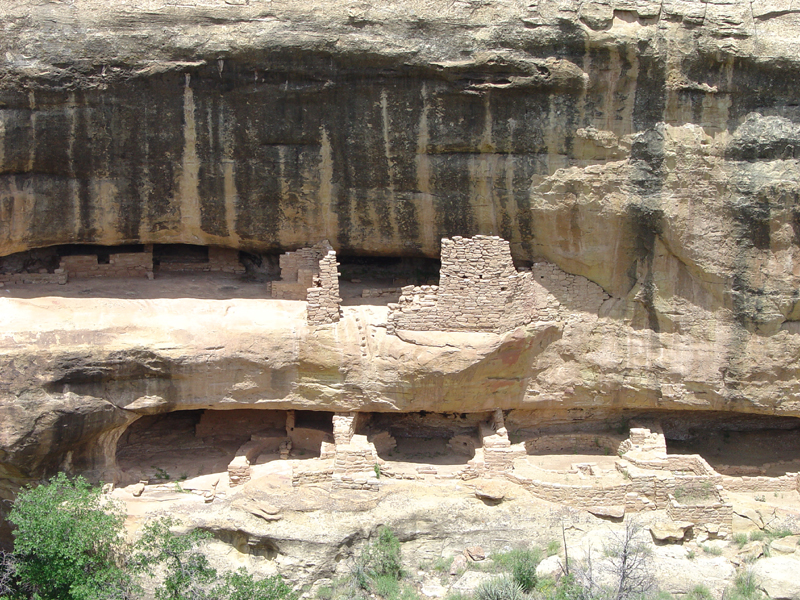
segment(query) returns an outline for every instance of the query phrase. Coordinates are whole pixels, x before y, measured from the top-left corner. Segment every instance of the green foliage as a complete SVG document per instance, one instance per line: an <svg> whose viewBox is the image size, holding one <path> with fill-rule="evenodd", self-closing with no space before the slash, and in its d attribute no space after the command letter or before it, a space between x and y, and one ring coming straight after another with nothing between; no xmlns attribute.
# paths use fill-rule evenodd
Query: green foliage
<svg viewBox="0 0 800 600"><path fill-rule="evenodd" d="M733 586L726 589L724 595L725 600L761 600L766 598L764 594L760 591L754 574L750 570L746 570L739 573L736 578Z"/></svg>
<svg viewBox="0 0 800 600"><path fill-rule="evenodd" d="M739 532L733 535L733 541L741 548L747 543L748 539L747 533Z"/></svg>
<svg viewBox="0 0 800 600"><path fill-rule="evenodd" d="M518 583L524 592L530 592L536 587L538 580L536 573L536 569L542 558L542 553L539 549L529 550L518 549L509 552L496 554L492 555L493 562L502 570L510 571L513 580Z"/></svg>
<svg viewBox="0 0 800 600"><path fill-rule="evenodd" d="M451 567L454 560L453 556L449 557L440 557L433 563L432 568L434 571L442 573L448 573Z"/></svg>
<svg viewBox="0 0 800 600"><path fill-rule="evenodd" d="M258 580L243 570L231 573L217 574L197 546L208 535L196 532L178 536L170 530L178 523L167 518L146 524L140 541L132 547L123 537L125 516L121 508L101 495L101 491L79 477L72 480L60 473L46 484L23 489L14 504L8 519L16 526L13 556L0 553L0 600L127 600L140 597L142 591L134 582L134 575L150 575L157 570L162 578L156 589L156 599L164 600L287 600L295 597L279 576Z"/></svg>
<svg viewBox="0 0 800 600"><path fill-rule="evenodd" d="M228 600L287 600L292 599L296 597L278 574L264 579L257 580L242 567L239 571L226 573L221 584L217 586L211 598L224 598Z"/></svg>
<svg viewBox="0 0 800 600"><path fill-rule="evenodd" d="M400 543L393 531L386 526L382 526L379 530L377 539L366 546L359 561L370 577L389 576L399 580L403 573L400 556Z"/></svg>
<svg viewBox="0 0 800 600"><path fill-rule="evenodd" d="M152 466L155 472L154 476L156 480L162 481L166 481L170 480L170 476L167 471L162 468L156 467L157 466Z"/></svg>
<svg viewBox="0 0 800 600"><path fill-rule="evenodd" d="M765 532L761 530L755 530L751 532L750 531L749 537L750 541L763 541L767 536Z"/></svg>
<svg viewBox="0 0 800 600"><path fill-rule="evenodd" d="M71 480L63 472L50 480L49 484L24 488L19 494L8 518L16 527L14 534L14 553L16 561L16 576L42 600L92 600L107 598L123 597L131 585L130 576L117 564L125 543L122 535L125 515L118 506L103 499L99 489L94 489L81 477Z"/></svg>
<svg viewBox="0 0 800 600"><path fill-rule="evenodd" d="M704 553L715 556L719 556L723 553L722 549L716 546L711 546L704 543L701 547Z"/></svg>
<svg viewBox="0 0 800 600"><path fill-rule="evenodd" d="M697 585L686 595L685 600L713 600L713 596L710 591L706 586L702 585Z"/></svg>
<svg viewBox="0 0 800 600"><path fill-rule="evenodd" d="M476 600L525 600L525 593L521 586L511 576L504 575L499 577L495 577L485 581L480 585L476 591L475 596Z"/></svg>
<svg viewBox="0 0 800 600"><path fill-rule="evenodd" d="M374 593L383 598L390 599L398 598L400 591L400 586L397 578L391 575L378 575L372 581L372 589Z"/></svg>
<svg viewBox="0 0 800 600"><path fill-rule="evenodd" d="M206 597L205 591L213 587L217 580L217 572L209 565L206 557L197 550L197 546L207 535L196 531L183 535L177 535L170 530L177 524L170 517L147 523L144 529L135 559L136 563L143 571L150 572L155 565L162 565L165 570L165 575L160 586L156 588L156 599L161 600L186 600Z"/></svg>
<svg viewBox="0 0 800 600"><path fill-rule="evenodd" d="M561 542L558 540L552 540L548 542L546 549L546 553L548 557L556 555L561 549Z"/></svg>

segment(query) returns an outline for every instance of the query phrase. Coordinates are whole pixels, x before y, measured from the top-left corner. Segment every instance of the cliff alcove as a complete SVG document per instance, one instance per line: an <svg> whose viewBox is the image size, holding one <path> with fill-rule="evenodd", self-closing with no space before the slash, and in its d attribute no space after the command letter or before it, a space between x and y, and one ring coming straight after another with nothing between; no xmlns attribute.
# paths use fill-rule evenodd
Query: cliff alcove
<svg viewBox="0 0 800 600"><path fill-rule="evenodd" d="M66 2L1 2L0 103L0 497L11 501L19 487L62 470L119 486L111 493L139 508L187 475L175 510L240 549L270 548L247 566L295 573L297 578L336 577L370 531L361 524L404 514L405 544L433 560L453 553L460 515L486 493L498 504L478 506L469 532L500 549L536 530L503 533L531 505L581 512L574 531L596 527L592 510L692 521L710 541L728 540L756 495L776 510L794 510L800 466L800 46L800 12L787 1L590 0L373 2L266 0L78 0ZM674 492L694 487L722 488L711 508L681 505ZM429 515L453 507L447 531L438 531ZM323 539L316 516L338 534ZM137 497L125 486L147 480ZM409 504L404 486L425 500Z"/></svg>

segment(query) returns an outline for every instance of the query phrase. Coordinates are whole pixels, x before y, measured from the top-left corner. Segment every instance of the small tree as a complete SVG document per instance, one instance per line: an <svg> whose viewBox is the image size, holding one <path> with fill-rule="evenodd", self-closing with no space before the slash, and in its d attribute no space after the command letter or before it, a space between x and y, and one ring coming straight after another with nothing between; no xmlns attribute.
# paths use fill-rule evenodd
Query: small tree
<svg viewBox="0 0 800 600"><path fill-rule="evenodd" d="M591 552L587 556L585 564L572 566L569 597L591 600L638 600L649 597L658 590L649 568L651 553L642 535L642 528L630 520L620 534L613 534L612 540L604 546L604 559L598 567L594 563Z"/></svg>
<svg viewBox="0 0 800 600"><path fill-rule="evenodd" d="M400 556L400 543L393 531L385 526L380 526L377 539L365 547L361 558L361 562L368 574L372 576L388 576L398 579L402 576L402 568Z"/></svg>
<svg viewBox="0 0 800 600"><path fill-rule="evenodd" d="M99 489L93 488L81 476L71 480L61 473L51 479L48 484L24 488L19 494L9 515L9 521L16 526L14 533L14 563L15 575L22 584L43 600L95 600L105 598L127 598L131 593L131 579L119 564L125 542L122 534L125 515L118 505L104 500Z"/></svg>
<svg viewBox="0 0 800 600"><path fill-rule="evenodd" d="M128 600L139 597L141 590L135 583L134 575L151 574L157 566L164 577L155 593L159 600L288 600L295 597L278 575L258 581L243 570L219 575L199 550L199 542L208 536L197 531L178 536L169 529L179 523L169 519L156 520L146 525L140 541L133 546L124 539L125 514L119 506L102 496L100 489L91 487L82 477L70 479L62 473L51 479L49 483L23 489L14 504L8 519L16 526L13 555L0 553L0 600L31 598L35 600Z"/></svg>

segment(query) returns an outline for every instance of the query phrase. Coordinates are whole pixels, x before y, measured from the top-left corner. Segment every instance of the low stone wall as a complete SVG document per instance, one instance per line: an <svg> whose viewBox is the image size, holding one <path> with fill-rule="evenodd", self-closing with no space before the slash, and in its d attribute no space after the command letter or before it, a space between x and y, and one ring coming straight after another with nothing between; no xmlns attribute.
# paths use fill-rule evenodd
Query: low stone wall
<svg viewBox="0 0 800 600"><path fill-rule="evenodd" d="M328 484L332 482L333 474L333 467L329 465L319 467L314 469L294 468L292 474L292 485L296 487L304 485L313 485Z"/></svg>
<svg viewBox="0 0 800 600"><path fill-rule="evenodd" d="M716 476L720 475L699 455L668 455L656 456L642 455L636 452L630 452L623 455L625 459L637 467L655 470L659 470L675 472L685 472L700 476Z"/></svg>
<svg viewBox="0 0 800 600"><path fill-rule="evenodd" d="M733 509L731 504L725 503L720 499L716 502L705 504L684 505L680 503L671 495L667 507L667 513L673 521L686 521L701 525L713 524L718 526L719 532L729 534L732 532Z"/></svg>
<svg viewBox="0 0 800 600"><path fill-rule="evenodd" d="M601 505L619 506L625 505L627 494L632 491L632 484L623 484L607 487L583 486L549 482L525 478L513 473L506 473L506 477L511 481L524 487L537 497L552 502L580 508L588 508Z"/></svg>
<svg viewBox="0 0 800 600"><path fill-rule="evenodd" d="M721 476L722 485L726 491L737 493L770 492L785 492L800 491L800 476L796 473L787 473L786 475L778 477L756 476L741 476L743 477Z"/></svg>
<svg viewBox="0 0 800 600"><path fill-rule="evenodd" d="M272 282L271 289L272 298L291 300L306 300L308 296L308 289L314 285L314 276L320 273L320 261L333 249L327 239L313 246L284 254L279 257L281 273L281 280Z"/></svg>
<svg viewBox="0 0 800 600"><path fill-rule="evenodd" d="M606 434L575 433L577 434L549 434L527 440L524 443L527 453L530 454L571 452L584 450L596 452L598 450L607 450L609 454L616 455L623 440L622 436L616 437Z"/></svg>
<svg viewBox="0 0 800 600"><path fill-rule="evenodd" d="M97 255L85 255L65 256L60 259L60 269L64 270L70 278L133 277L153 277L153 252L142 252L140 253L122 253L109 255L109 264L99 264Z"/></svg>
<svg viewBox="0 0 800 600"><path fill-rule="evenodd" d="M212 246L208 248L208 262L163 262L159 264L158 270L164 272L223 272L235 274L241 274L245 273L246 269L239 261L239 254L237 250Z"/></svg>
<svg viewBox="0 0 800 600"><path fill-rule="evenodd" d="M398 301L403 289L399 287L392 287L390 288L371 288L363 289L361 295L362 298L378 298L389 299L394 301Z"/></svg>
<svg viewBox="0 0 800 600"><path fill-rule="evenodd" d="M319 263L319 274L314 277L314 285L307 292L308 303L307 310L307 321L309 325L321 325L334 323L339 321L341 316L340 305L342 300L339 295L338 264L335 252L331 249L326 256Z"/></svg>
<svg viewBox="0 0 800 600"><path fill-rule="evenodd" d="M58 269L53 273L18 273L0 274L0 285L44 284L56 284L63 285L68 282L68 274L62 269Z"/></svg>

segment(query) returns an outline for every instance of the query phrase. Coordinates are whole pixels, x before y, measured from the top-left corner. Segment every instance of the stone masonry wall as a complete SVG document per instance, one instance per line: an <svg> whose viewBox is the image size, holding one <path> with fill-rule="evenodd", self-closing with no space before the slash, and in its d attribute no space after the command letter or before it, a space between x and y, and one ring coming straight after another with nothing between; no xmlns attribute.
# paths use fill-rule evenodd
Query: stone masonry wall
<svg viewBox="0 0 800 600"><path fill-rule="evenodd" d="M496 236L477 236L470 238L454 236L452 240L443 237L441 244L440 286L405 286L397 304L390 304L389 330L489 331L502 332L531 322L531 306L532 277L530 272L517 272L514 267L508 242Z"/></svg>
<svg viewBox="0 0 800 600"><path fill-rule="evenodd" d="M562 319L565 312L597 312L604 301L610 298L602 288L584 277L568 274L552 263L540 262L534 264L531 269L532 275L532 288L533 304L538 319L544 321Z"/></svg>
<svg viewBox="0 0 800 600"><path fill-rule="evenodd" d="M339 295L338 265L335 252L331 249L319 263L319 274L314 277L314 286L307 290L308 305L307 310L307 321L309 325L320 325L338 322L340 318L340 304L342 300Z"/></svg>
<svg viewBox="0 0 800 600"><path fill-rule="evenodd" d="M718 525L720 532L729 533L732 531L732 522L733 514L732 505L721 501L703 505L685 505L678 503L674 497L670 497L667 507L667 513L673 521L686 521L702 525L713 524Z"/></svg>
<svg viewBox="0 0 800 600"><path fill-rule="evenodd" d="M209 262L180 262L174 263L166 262L159 264L159 271L182 272L190 271L205 272L223 272L241 274L246 271L245 267L240 263L238 250L219 247L212 246L208 247Z"/></svg>
<svg viewBox="0 0 800 600"><path fill-rule="evenodd" d="M72 278L128 277L152 277L153 265L153 252L141 252L139 253L121 253L109 255L109 264L99 264L97 255L85 255L65 256L61 258L60 267Z"/></svg>
<svg viewBox="0 0 800 600"><path fill-rule="evenodd" d="M319 243L307 248L302 248L294 252L287 252L279 257L281 273L281 280L272 282L272 297L277 299L298 300L307 300L307 290L313 286L313 279L320 271L320 261L333 249L327 239Z"/></svg>
<svg viewBox="0 0 800 600"><path fill-rule="evenodd" d="M56 269L54 273L16 273L0 274L0 285L38 284L58 284L62 285L67 283L68 279L68 274L62 269Z"/></svg>

